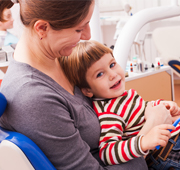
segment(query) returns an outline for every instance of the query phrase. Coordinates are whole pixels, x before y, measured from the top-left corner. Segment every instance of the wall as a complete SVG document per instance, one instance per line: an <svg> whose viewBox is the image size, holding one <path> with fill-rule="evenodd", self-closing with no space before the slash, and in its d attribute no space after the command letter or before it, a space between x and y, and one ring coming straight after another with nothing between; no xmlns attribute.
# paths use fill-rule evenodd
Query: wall
<svg viewBox="0 0 180 170"><path fill-rule="evenodd" d="M20 38L21 34L22 34L23 26L20 20L19 8L19 4L14 4L12 8L11 8L13 19L14 17L14 23L13 27L14 25L13 29L8 30L13 34L19 38Z"/></svg>
<svg viewBox="0 0 180 170"><path fill-rule="evenodd" d="M162 6L166 6L171 5L171 0L122 0L121 7L119 4L119 11L117 11L117 8L112 9L111 12L101 12L100 15L101 27L102 31L103 43L107 45L109 47L112 45L114 45L116 41L114 37L116 30L117 23L126 19L123 19L129 17L130 13L134 14L143 9L148 8ZM163 20L149 23L148 27L147 28L147 33L145 39L144 44L146 59L151 62L155 62L155 58L158 57L158 53L151 38L153 30L157 28L158 27L179 25L180 23L180 17L173 17L175 18L167 19ZM129 14L125 13L127 12L122 11L123 7L127 2L132 8ZM112 3L118 1L116 0L106 0L106 4L108 7ZM132 58L135 53L134 47L132 45L132 48L130 52L130 58ZM101 2L105 0L99 0L99 5L101 9ZM178 0L178 4L180 5L180 0ZM105 4L103 4L104 8Z"/></svg>

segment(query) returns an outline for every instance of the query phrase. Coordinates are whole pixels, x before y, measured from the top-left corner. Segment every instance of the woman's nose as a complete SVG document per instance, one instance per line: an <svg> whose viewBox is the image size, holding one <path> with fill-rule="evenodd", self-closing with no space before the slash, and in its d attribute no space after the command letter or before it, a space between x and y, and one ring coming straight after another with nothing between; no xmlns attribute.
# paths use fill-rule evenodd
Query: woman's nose
<svg viewBox="0 0 180 170"><path fill-rule="evenodd" d="M9 19L14 22L14 18L12 17Z"/></svg>
<svg viewBox="0 0 180 170"><path fill-rule="evenodd" d="M81 35L81 38L79 39L84 40L89 40L91 37L91 35L89 23L84 29Z"/></svg>

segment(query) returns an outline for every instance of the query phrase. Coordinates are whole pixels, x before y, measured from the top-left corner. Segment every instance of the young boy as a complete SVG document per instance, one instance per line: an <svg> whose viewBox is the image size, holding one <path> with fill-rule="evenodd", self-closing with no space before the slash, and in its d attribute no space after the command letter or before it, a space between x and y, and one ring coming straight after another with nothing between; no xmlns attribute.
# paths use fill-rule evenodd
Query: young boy
<svg viewBox="0 0 180 170"><path fill-rule="evenodd" d="M10 33L6 30L9 29L13 28L13 24L14 20L13 20L10 8L14 5L12 1L10 0L0 0L0 48L2 48L2 46L5 46L17 44L18 40L18 38Z"/></svg>
<svg viewBox="0 0 180 170"><path fill-rule="evenodd" d="M152 129L146 134L142 135L138 135L145 122L145 117L144 113L148 102L146 102L139 96L135 90L131 89L127 91L125 89L125 76L122 69L115 60L112 53L112 50L105 46L95 41L87 41L85 42L80 42L73 50L72 54L67 57L62 57L58 60L61 60L62 67L69 80L80 88L83 94L93 99L93 107L99 119L101 127L101 134L99 143L100 151L100 157L104 163L112 165L126 162L136 157L145 156L158 145L165 146L170 137L170 133L168 129L172 129L171 137L178 136L180 127L179 125L176 130L170 125L160 125ZM154 107L160 103L163 103L173 116L180 114L180 110L176 103L171 101L166 101L159 100L150 102Z"/></svg>

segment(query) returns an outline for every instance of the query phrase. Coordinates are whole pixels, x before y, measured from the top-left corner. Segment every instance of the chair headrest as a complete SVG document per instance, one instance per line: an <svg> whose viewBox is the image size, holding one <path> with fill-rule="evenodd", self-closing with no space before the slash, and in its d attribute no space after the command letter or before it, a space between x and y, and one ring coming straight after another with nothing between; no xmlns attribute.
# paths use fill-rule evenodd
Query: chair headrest
<svg viewBox="0 0 180 170"><path fill-rule="evenodd" d="M5 97L1 92L0 94L0 117L1 117L5 110L7 105L7 101Z"/></svg>

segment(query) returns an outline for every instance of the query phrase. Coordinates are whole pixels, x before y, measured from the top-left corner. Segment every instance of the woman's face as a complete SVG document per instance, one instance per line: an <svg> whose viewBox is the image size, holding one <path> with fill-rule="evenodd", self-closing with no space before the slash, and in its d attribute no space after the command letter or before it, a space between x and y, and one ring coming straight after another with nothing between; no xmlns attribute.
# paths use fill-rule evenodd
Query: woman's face
<svg viewBox="0 0 180 170"><path fill-rule="evenodd" d="M68 56L71 54L73 47L75 47L80 40L87 40L91 38L89 23L94 9L94 3L92 3L92 4L90 7L89 12L85 19L80 23L76 26L72 28L65 29L57 31L51 29L48 34L47 36L51 52L53 52L53 56L58 57L64 56Z"/></svg>

